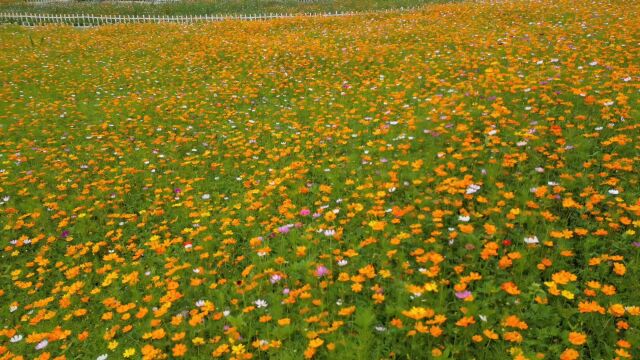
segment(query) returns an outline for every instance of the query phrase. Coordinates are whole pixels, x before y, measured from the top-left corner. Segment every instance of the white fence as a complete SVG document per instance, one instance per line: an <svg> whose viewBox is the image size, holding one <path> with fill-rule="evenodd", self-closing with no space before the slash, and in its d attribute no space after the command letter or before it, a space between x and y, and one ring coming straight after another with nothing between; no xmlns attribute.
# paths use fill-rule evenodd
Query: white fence
<svg viewBox="0 0 640 360"><path fill-rule="evenodd" d="M172 16L150 15L97 15L75 14L37 14L5 12L0 14L0 23L8 23L31 26L50 24L63 24L77 26L94 26L125 23L176 23L187 24L203 22L212 22L228 20L243 20L247 21L264 20L283 18L290 18L303 16L310 17L339 17L366 14L388 13L393 12L408 11L412 9L401 8L390 10L359 12L310 13L292 14L261 14L239 15L176 15Z"/></svg>
<svg viewBox="0 0 640 360"><path fill-rule="evenodd" d="M117 4L121 3L126 4L156 4L173 3L183 1L181 0L99 0L95 1L83 1L82 4L100 4L102 3ZM76 4L81 2L74 0L26 0L25 3L31 5L61 4Z"/></svg>

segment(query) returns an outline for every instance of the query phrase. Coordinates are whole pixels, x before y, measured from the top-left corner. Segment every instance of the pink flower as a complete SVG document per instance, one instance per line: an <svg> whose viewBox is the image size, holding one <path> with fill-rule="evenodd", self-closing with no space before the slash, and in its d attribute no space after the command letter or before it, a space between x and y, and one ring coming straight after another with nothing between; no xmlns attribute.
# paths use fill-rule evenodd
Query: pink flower
<svg viewBox="0 0 640 360"><path fill-rule="evenodd" d="M457 292L456 291L455 296L460 299L465 299L471 296L473 294L470 291L466 290L462 292Z"/></svg>
<svg viewBox="0 0 640 360"><path fill-rule="evenodd" d="M329 271L325 266L321 265L320 265L316 267L315 274L317 277L321 277L328 274L329 272Z"/></svg>
<svg viewBox="0 0 640 360"><path fill-rule="evenodd" d="M289 226L282 226L278 228L278 232L282 234L285 234L289 232L290 230Z"/></svg>
<svg viewBox="0 0 640 360"><path fill-rule="evenodd" d="M300 215L303 216L307 216L311 214L311 211L310 210L305 208L300 211Z"/></svg>

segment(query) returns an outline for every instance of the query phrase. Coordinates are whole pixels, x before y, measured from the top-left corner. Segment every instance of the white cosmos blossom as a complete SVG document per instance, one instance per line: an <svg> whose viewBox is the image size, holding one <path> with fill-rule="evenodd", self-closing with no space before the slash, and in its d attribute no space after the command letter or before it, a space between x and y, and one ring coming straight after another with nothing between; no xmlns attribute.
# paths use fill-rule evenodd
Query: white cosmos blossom
<svg viewBox="0 0 640 360"><path fill-rule="evenodd" d="M36 345L35 349L38 350L44 349L48 344L49 343L47 339L43 340Z"/></svg>
<svg viewBox="0 0 640 360"><path fill-rule="evenodd" d="M197 307L201 307L205 305L205 301L203 300L198 300L195 304Z"/></svg>
<svg viewBox="0 0 640 360"><path fill-rule="evenodd" d="M327 229L329 230L325 230L324 233L325 236L331 236L335 235L335 230L331 229Z"/></svg>
<svg viewBox="0 0 640 360"><path fill-rule="evenodd" d="M346 259L342 259L340 260L336 263L340 266L344 266L348 264L348 261Z"/></svg>
<svg viewBox="0 0 640 360"><path fill-rule="evenodd" d="M376 327L375 325L375 330L380 331L378 332L382 332L386 331L386 327L385 327L381 325L377 325Z"/></svg>
<svg viewBox="0 0 640 360"><path fill-rule="evenodd" d="M265 300L261 299L259 299L254 302L254 304L259 308L263 308L268 306L268 304Z"/></svg>
<svg viewBox="0 0 640 360"><path fill-rule="evenodd" d="M23 335L19 334L12 336L10 340L11 343L15 343L19 342L23 339Z"/></svg>
<svg viewBox="0 0 640 360"><path fill-rule="evenodd" d="M468 186L466 190L466 194L471 194L475 193L480 190L481 187L480 186L475 184L472 184Z"/></svg>
<svg viewBox="0 0 640 360"><path fill-rule="evenodd" d="M612 189L608 190L608 193L612 195L618 195L619 193L619 191L615 189Z"/></svg>
<svg viewBox="0 0 640 360"><path fill-rule="evenodd" d="M469 218L471 217L467 216L460 215L458 218L459 221L463 222L467 222L471 219Z"/></svg>
<svg viewBox="0 0 640 360"><path fill-rule="evenodd" d="M527 244L538 244L539 242L537 236L529 236L531 237L526 237L524 238L524 242Z"/></svg>
<svg viewBox="0 0 640 360"><path fill-rule="evenodd" d="M106 360L108 358L108 354L103 354L99 355L96 359L97 360Z"/></svg>

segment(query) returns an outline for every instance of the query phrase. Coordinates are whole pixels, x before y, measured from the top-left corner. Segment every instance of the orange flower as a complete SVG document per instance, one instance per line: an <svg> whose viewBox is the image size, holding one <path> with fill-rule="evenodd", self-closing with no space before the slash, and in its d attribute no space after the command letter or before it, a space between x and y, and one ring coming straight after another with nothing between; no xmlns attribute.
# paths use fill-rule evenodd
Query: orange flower
<svg viewBox="0 0 640 360"><path fill-rule="evenodd" d="M187 349L186 345L182 344L177 344L173 347L172 352L173 356L176 357L180 357L184 356L187 350Z"/></svg>
<svg viewBox="0 0 640 360"><path fill-rule="evenodd" d="M584 313L597 312L601 314L605 314L605 309L596 302L594 301L590 301L592 302L581 302L578 304L578 308L580 313Z"/></svg>
<svg viewBox="0 0 640 360"><path fill-rule="evenodd" d="M568 335L568 340L571 344L576 345L581 345L585 343L587 338L585 334L577 332L570 332Z"/></svg>
<svg viewBox="0 0 640 360"><path fill-rule="evenodd" d="M475 324L476 321L475 320L473 316L468 316L470 317L464 317L460 319L456 322L456 325L462 327L467 327L470 325Z"/></svg>
<svg viewBox="0 0 640 360"><path fill-rule="evenodd" d="M617 275L622 276L626 273L626 268L624 264L616 262L614 262L613 265L613 270Z"/></svg>
<svg viewBox="0 0 640 360"><path fill-rule="evenodd" d="M501 285L501 289L511 295L519 295L521 292L518 288L516 284L512 282L506 282Z"/></svg>
<svg viewBox="0 0 640 360"><path fill-rule="evenodd" d="M576 275L573 274L564 270L561 271L556 273L552 274L552 279L555 283L563 285L573 281L576 281L577 279Z"/></svg>
<svg viewBox="0 0 640 360"><path fill-rule="evenodd" d="M570 348L563 351L563 352L560 356L560 360L575 360L579 358L579 353L575 350Z"/></svg>

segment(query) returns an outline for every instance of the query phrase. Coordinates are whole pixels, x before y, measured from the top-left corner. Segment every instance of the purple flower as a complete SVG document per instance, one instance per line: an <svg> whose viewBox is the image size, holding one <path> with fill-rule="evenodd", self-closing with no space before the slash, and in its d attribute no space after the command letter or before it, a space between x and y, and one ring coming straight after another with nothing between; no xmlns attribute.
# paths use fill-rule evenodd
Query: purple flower
<svg viewBox="0 0 640 360"><path fill-rule="evenodd" d="M280 275L276 274L275 274L271 276L270 280L271 284L274 284L281 280L283 278Z"/></svg>
<svg viewBox="0 0 640 360"><path fill-rule="evenodd" d="M631 244L635 247L640 247L640 242L636 242L638 241L634 242Z"/></svg>
<svg viewBox="0 0 640 360"><path fill-rule="evenodd" d="M465 299L471 296L472 295L470 291L466 290L462 292L456 292L455 295L458 299Z"/></svg>
<svg viewBox="0 0 640 360"><path fill-rule="evenodd" d="M175 188L174 191L174 193L178 194L182 192L183 191L179 188Z"/></svg>
<svg viewBox="0 0 640 360"><path fill-rule="evenodd" d="M328 274L329 270L324 266L323 265L319 265L316 269L314 274L318 277L321 277Z"/></svg>
<svg viewBox="0 0 640 360"><path fill-rule="evenodd" d="M64 230L61 234L61 237L64 238L68 237L70 233L68 230Z"/></svg>
<svg viewBox="0 0 640 360"><path fill-rule="evenodd" d="M317 218L321 216L322 215L318 213L314 213L313 216L313 218Z"/></svg>

